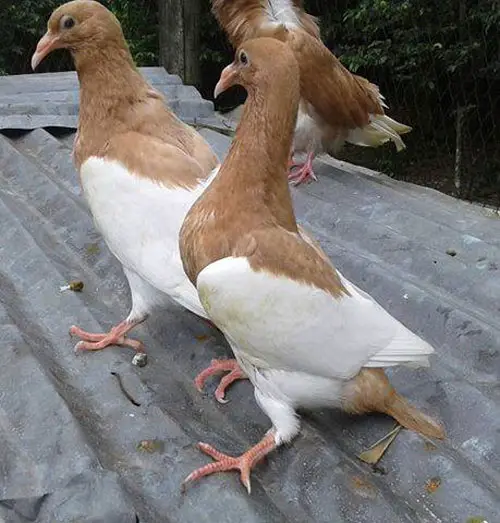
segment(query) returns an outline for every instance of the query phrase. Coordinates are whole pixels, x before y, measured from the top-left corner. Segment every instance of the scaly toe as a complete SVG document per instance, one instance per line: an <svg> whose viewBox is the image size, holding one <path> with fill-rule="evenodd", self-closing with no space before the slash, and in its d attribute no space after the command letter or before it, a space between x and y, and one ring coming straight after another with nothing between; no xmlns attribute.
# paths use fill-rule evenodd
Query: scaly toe
<svg viewBox="0 0 500 523"><path fill-rule="evenodd" d="M226 391L229 386L236 381L247 378L237 363L231 372L223 377L220 382L215 392L215 397L218 402L222 404L226 404L230 401L225 398Z"/></svg>
<svg viewBox="0 0 500 523"><path fill-rule="evenodd" d="M101 334L87 332L78 327L79 326L72 325L69 330L69 335L72 336L79 337L81 340L89 342L98 342L104 339L108 335L100 333Z"/></svg>
<svg viewBox="0 0 500 523"><path fill-rule="evenodd" d="M220 472L225 472L237 469L240 473L240 479L250 495L251 491L250 476L251 466L245 455L236 458L225 455L215 449L207 444L201 443L197 445L201 451L212 457L215 461L197 469L187 476L181 486L183 493L186 489L188 484L197 480L205 476Z"/></svg>

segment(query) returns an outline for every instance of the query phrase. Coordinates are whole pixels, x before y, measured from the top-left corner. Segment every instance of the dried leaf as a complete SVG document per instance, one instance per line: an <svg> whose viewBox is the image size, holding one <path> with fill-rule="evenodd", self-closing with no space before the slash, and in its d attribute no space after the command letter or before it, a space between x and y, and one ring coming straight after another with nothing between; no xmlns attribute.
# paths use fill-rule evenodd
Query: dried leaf
<svg viewBox="0 0 500 523"><path fill-rule="evenodd" d="M439 477L434 477L429 479L426 483L425 487L427 492L429 493L433 493L440 487L441 483L441 478Z"/></svg>
<svg viewBox="0 0 500 523"><path fill-rule="evenodd" d="M159 452L164 452L165 443L161 440L154 439L152 440L143 440L138 443L137 449L143 451L150 453Z"/></svg>
<svg viewBox="0 0 500 523"><path fill-rule="evenodd" d="M69 283L69 289L76 292L80 292L82 291L84 287L84 283L81 281L72 281L70 282Z"/></svg>
<svg viewBox="0 0 500 523"><path fill-rule="evenodd" d="M362 461L369 464L374 465L380 460L390 445L394 440L399 432L403 428L398 424L394 429L378 441L368 449L360 454L358 458Z"/></svg>

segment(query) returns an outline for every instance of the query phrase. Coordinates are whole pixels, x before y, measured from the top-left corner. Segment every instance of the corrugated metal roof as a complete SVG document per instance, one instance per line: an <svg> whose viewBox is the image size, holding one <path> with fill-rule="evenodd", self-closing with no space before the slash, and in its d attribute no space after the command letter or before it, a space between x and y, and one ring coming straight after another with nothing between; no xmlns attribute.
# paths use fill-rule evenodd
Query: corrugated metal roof
<svg viewBox="0 0 500 523"><path fill-rule="evenodd" d="M226 522L422 522L465 523L469 517L481 517L490 523L500 521L500 270L500 219L488 211L434 192L334 162L317 164L320 182L292 190L299 221L315 235L342 272L381 302L393 314L435 346L437 351L431 370L391 370L392 381L409 399L445 422L449 439L433 447L412 432L402 431L375 471L355 458L360 451L383 435L393 424L383 416L350 417L333 410L304 414L302 435L288 448L280 449L254 471L252 496L248 496L234 473L204 479L181 494L179 484L190 471L208 460L193 447L200 439L236 455L261 437L270 423L256 405L249 382L237 383L229 393L230 404L221 406L213 400L214 382L203 396L196 391L191 380L213 357L230 355L224 340L208 324L173 304L150 319L134 333L146 343L150 362L144 369L131 366L131 352L119 348L75 356L67 330L72 323L97 332L108 328L128 313L129 294L121 269L95 230L80 191L70 156L77 110L77 84L73 73L0 78L0 177L0 326L2 345L0 383L0 522ZM144 71L152 83L174 99L177 112L186 118L217 125L211 104L162 70L152 68ZM229 138L206 128L202 132L220 155L228 149ZM82 293L59 292L59 286L75 278L86 284ZM159 452L148 453L138 449L140 440L159 439ZM123 395L112 372L118 372L136 407ZM440 478L440 486L432 493L425 488L431 478Z"/></svg>
<svg viewBox="0 0 500 523"><path fill-rule="evenodd" d="M32 129L42 127L60 127L75 128L77 124L79 92L76 73L72 72L6 76L0 76L0 129ZM165 94L173 110L181 117L188 120L206 117L213 115L213 103L203 99L195 87L183 85L181 80L178 76L168 74L163 68L155 67L140 68L144 75L153 86Z"/></svg>

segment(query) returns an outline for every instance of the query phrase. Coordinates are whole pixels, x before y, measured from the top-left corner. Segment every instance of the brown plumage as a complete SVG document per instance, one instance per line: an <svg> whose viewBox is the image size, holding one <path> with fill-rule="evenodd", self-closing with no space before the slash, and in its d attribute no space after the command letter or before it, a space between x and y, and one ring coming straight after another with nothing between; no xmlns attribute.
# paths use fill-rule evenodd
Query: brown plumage
<svg viewBox="0 0 500 523"><path fill-rule="evenodd" d="M35 67L53 49L64 48L71 50L79 80L81 92L78 132L74 150L75 163L78 169L89 156L117 157L140 175L163 179L170 185L175 179L182 184L191 186L199 181L200 176L205 177L217 164L217 159L207 142L192 128L180 121L167 106L164 97L149 85L135 66L119 22L114 15L99 3L91 0L75 0L61 6L54 11L49 20L47 33L41 40L33 59ZM158 154L174 158L180 155L179 161L183 161L182 153L197 162L203 173L194 173L196 169L188 167L186 173L176 169L166 170L158 159ZM64 27L65 20L73 20L77 23L68 29Z"/></svg>
<svg viewBox="0 0 500 523"><path fill-rule="evenodd" d="M186 273L194 285L200 271L212 262L227 256L248 256L252 267L256 270L263 268L273 273L285 275L314 285L335 295L345 292L333 267L314 255L317 245L313 245L311 240L297 242L298 230L286 177L289 153L289 143L292 139L296 116L294 108L298 102L299 92L286 93L297 88L297 84L288 80L297 74L296 61L292 61L293 67L284 68L277 61L276 78L265 76L250 64L246 75L255 74L259 87L267 95L266 99L260 97L251 105L245 106L243 116L227 158L218 175L206 190L202 199L195 204L186 218L181 231L181 245L191 244L191 238L196 238L197 250L185 249L183 259ZM224 174L233 170L236 164L243 175L232 179ZM262 111L267 119L275 123L272 130L262 124ZM274 235L272 229L277 226L291 234ZM278 42L268 38L262 40L270 46L271 53ZM297 250L301 251L303 263L299 269L296 264ZM283 102L292 100L289 112L283 110ZM279 79L279 88L264 89ZM234 219L235 209L240 209L237 220ZM205 219L217 214L218 220ZM227 194L231 194L230 200L225 200ZM250 95L254 94L250 85ZM278 142L276 136L283 137ZM246 231L254 231L250 236Z"/></svg>
<svg viewBox="0 0 500 523"><path fill-rule="evenodd" d="M272 1L264 0L212 0L212 12L220 25L226 33L233 47L237 48L246 40L260 36L272 36L281 15L278 9L273 11ZM320 32L316 18L303 11L303 0L291 0L291 10L295 15L301 28L314 37L320 39Z"/></svg>
<svg viewBox="0 0 500 523"><path fill-rule="evenodd" d="M335 269L319 245L312 238L304 238L296 223L287 178L288 155L292 141L300 95L298 64L290 47L274 38L259 38L245 41L237 51L235 61L222 72L215 92L220 92L235 84L243 85L249 95L231 147L218 175L189 211L180 233L181 255L186 273L197 288L201 300L211 319L225 334L241 367L254 385L257 401L273 422L273 429L256 445L237 458L224 455L209 445L200 444L200 449L216 460L189 475L185 483L215 472L237 469L245 486L250 490L250 470L262 457L281 444L290 441L300 430L295 408L337 406L353 413L380 412L389 414L405 427L431 437L444 438L443 427L411 405L393 389L382 368L402 364L426 365L433 349L391 316L369 296L352 284ZM291 317L290 310L298 313L296 318Z"/></svg>
<svg viewBox="0 0 500 523"><path fill-rule="evenodd" d="M357 376L346 385L343 392L342 409L350 414L363 414L373 412L378 412L386 414L392 417L402 426L428 437L439 439L445 439L445 433L443 427L430 417L412 405L392 387L383 369L365 369L361 370Z"/></svg>
<svg viewBox="0 0 500 523"><path fill-rule="evenodd" d="M303 10L302 2L289 0L212 0L213 12L232 44L236 46L248 37L269 36L285 41L293 51L300 68L301 99L293 148L295 152L308 154L308 159L301 169L290 176L299 183L313 177L312 160L315 155L323 153L336 154L346 141L361 146L376 147L392 140L399 151L405 147L399 135L409 132L412 128L394 121L384 114L385 103L377 87L364 78L350 73L322 43L315 19Z"/></svg>

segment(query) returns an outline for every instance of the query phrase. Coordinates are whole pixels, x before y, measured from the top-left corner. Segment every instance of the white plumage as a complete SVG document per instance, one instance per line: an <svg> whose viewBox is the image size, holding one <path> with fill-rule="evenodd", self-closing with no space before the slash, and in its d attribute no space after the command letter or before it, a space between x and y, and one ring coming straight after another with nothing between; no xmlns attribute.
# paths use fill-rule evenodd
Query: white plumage
<svg viewBox="0 0 500 523"><path fill-rule="evenodd" d="M257 272L251 268L248 259L230 257L210 264L198 275L197 288L203 305L212 319L226 335L241 366L256 388L256 397L272 421L280 441L288 441L292 435L287 424L288 416L284 416L284 430L279 424L283 422L278 403L286 413L300 407L322 407L340 404L345 384L359 373L362 367L386 367L403 364L428 365L428 356L434 352L432 347L405 327L382 308L375 300L342 277L342 282L351 296L334 297L329 293L315 287L261 270Z"/></svg>
<svg viewBox="0 0 500 523"><path fill-rule="evenodd" d="M95 157L90 157L81 167L80 174L83 189L97 228L103 236L110 250L122 264L131 289L132 299L132 308L128 319L136 319L143 316L156 306L160 306L171 299L200 316L207 318L194 287L185 275L181 262L178 242L180 229L187 212L218 171L218 166L209 178L193 189L178 187L168 187L159 182L132 173L118 161Z"/></svg>

